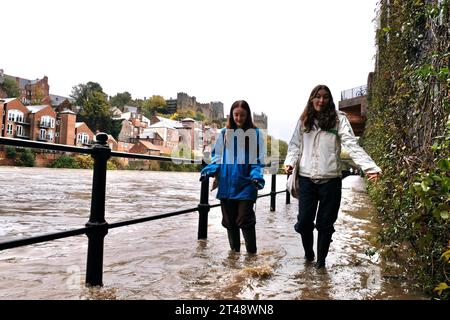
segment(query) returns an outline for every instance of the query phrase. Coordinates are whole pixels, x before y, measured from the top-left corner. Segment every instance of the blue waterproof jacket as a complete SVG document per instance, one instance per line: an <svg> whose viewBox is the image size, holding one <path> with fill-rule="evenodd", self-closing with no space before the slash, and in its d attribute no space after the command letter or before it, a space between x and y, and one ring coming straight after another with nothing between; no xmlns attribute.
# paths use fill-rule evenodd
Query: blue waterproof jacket
<svg viewBox="0 0 450 320"><path fill-rule="evenodd" d="M218 189L216 198L221 199L251 200L256 201L257 195L257 190L264 187L265 181L263 176L264 160L264 140L259 129L248 129L244 134L249 134L249 130L253 130L252 132L256 138L249 138L248 148L244 148L243 139L239 140L244 132L240 129L236 130L228 129L222 129L214 147L212 152L211 163L202 169L201 174L211 177L218 176ZM258 186L253 183L254 179L258 182ZM237 131L237 135L232 133ZM229 142L234 140L234 144Z"/></svg>

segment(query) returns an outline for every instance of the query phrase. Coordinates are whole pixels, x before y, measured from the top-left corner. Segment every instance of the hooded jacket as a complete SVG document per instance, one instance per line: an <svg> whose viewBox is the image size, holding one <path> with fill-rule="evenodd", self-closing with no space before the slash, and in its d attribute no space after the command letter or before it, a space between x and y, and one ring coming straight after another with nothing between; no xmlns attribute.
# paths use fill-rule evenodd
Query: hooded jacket
<svg viewBox="0 0 450 320"><path fill-rule="evenodd" d="M251 200L256 201L257 195L257 189L262 189L265 183L263 175L264 161L264 141L259 129L249 129L245 131L227 129L223 128L212 151L211 163L202 169L201 174L209 176L217 176L218 182L218 189L216 198L221 199ZM243 144L239 144L246 138L238 140L244 136L254 134L255 138L249 138L249 145L246 149ZM255 180L259 183L257 188L253 182ZM233 141L233 143L228 142Z"/></svg>
<svg viewBox="0 0 450 320"><path fill-rule="evenodd" d="M337 124L335 129L327 130L322 130L316 126L307 133L304 129L300 119L297 123L296 128L289 144L286 158L284 164L294 167L299 161L299 175L313 179L328 179L342 176L342 169L340 156L342 144L348 152L352 160L364 171L370 173L382 172L381 170L364 150L358 144L348 119L342 111L337 110L338 119Z"/></svg>

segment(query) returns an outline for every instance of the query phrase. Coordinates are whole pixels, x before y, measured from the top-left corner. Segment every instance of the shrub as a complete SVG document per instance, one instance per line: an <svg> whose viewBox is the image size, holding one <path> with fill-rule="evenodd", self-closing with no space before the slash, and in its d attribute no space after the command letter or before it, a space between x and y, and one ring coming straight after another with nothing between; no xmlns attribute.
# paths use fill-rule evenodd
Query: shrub
<svg viewBox="0 0 450 320"><path fill-rule="evenodd" d="M16 164L19 166L34 167L35 165L36 156L34 151L28 148L25 148L20 154L16 160Z"/></svg>
<svg viewBox="0 0 450 320"><path fill-rule="evenodd" d="M65 155L63 155L57 159L50 164L50 167L55 168L75 168L75 169L79 168L79 166L76 160L72 157Z"/></svg>
<svg viewBox="0 0 450 320"><path fill-rule="evenodd" d="M89 155L77 155L76 157L75 155L75 160L79 168L84 169L93 169L94 163L94 162L93 158Z"/></svg>
<svg viewBox="0 0 450 320"><path fill-rule="evenodd" d="M17 153L16 148L12 146L6 146L5 150L6 152L6 157L12 159L14 159L16 157Z"/></svg>

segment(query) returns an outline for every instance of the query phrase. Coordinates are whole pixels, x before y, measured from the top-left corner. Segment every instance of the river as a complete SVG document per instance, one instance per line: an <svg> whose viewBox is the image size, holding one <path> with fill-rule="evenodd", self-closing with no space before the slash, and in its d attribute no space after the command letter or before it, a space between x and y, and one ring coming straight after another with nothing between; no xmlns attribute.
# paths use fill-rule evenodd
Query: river
<svg viewBox="0 0 450 320"><path fill-rule="evenodd" d="M384 263L379 255L367 256L364 251L370 247L377 230L372 206L366 193L363 179L357 176L344 178L342 203L325 270L318 271L305 262L300 236L293 229L297 212L297 199L286 205L284 193L277 195L277 208L274 213L269 210L269 197L260 198L256 205L257 223L256 227L258 251L257 256L248 256L242 244L240 254L230 253L225 229L221 225L220 208L210 209L207 240L197 240L198 212L110 230L105 239L103 288L88 289L84 286L87 246L87 237L83 235L24 247L0 251L0 299L269 299L292 300L297 299L344 300L391 299L427 299L419 293L413 292L406 281L385 275ZM4 167L0 167L2 186L0 190L0 242L82 227L89 219L92 176L92 170ZM198 173L184 173L141 171L107 171L106 220L110 223L198 206L200 187ZM286 176L277 176L277 191L285 188ZM266 186L262 193L270 191L270 176L266 176ZM214 190L210 195L210 204L217 203Z"/></svg>

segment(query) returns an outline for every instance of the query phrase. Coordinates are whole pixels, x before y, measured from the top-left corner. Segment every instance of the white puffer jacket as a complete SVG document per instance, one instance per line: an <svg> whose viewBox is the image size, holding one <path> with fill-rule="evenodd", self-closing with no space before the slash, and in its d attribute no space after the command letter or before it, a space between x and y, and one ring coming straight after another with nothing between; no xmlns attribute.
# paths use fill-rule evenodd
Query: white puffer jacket
<svg viewBox="0 0 450 320"><path fill-rule="evenodd" d="M337 110L338 118L337 129L324 131L316 128L307 133L304 130L299 119L294 133L289 144L286 159L284 164L294 167L300 158L299 175L314 179L328 179L342 176L341 161L340 157L341 149L341 144L345 147L353 161L364 171L368 173L382 172L370 157L358 144L350 124L347 118L343 112Z"/></svg>

